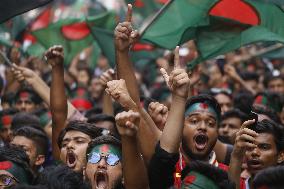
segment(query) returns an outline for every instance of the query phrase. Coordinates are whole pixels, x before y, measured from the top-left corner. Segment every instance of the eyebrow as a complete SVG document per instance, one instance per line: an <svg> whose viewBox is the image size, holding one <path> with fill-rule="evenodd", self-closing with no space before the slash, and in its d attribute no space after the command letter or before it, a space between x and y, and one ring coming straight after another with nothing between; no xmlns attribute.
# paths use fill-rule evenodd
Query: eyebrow
<svg viewBox="0 0 284 189"><path fill-rule="evenodd" d="M63 139L63 143L65 141L75 140L80 139L89 140L87 138L80 136L76 137L72 137Z"/></svg>
<svg viewBox="0 0 284 189"><path fill-rule="evenodd" d="M189 118L192 116L199 116L199 113L193 113L187 116ZM216 121L216 117L215 117L211 115L210 114L209 112L208 116Z"/></svg>

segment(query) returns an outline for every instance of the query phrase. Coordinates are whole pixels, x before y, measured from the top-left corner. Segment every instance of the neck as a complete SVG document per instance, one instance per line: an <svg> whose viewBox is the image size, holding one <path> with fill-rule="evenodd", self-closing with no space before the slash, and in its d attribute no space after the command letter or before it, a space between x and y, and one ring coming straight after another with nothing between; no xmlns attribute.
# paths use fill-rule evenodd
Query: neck
<svg viewBox="0 0 284 189"><path fill-rule="evenodd" d="M187 146L188 145L182 145L181 152L183 156L185 161L187 164L191 161L197 160L205 162L209 162L210 158L210 154L207 156L200 158L202 157L198 157L191 153L191 152Z"/></svg>

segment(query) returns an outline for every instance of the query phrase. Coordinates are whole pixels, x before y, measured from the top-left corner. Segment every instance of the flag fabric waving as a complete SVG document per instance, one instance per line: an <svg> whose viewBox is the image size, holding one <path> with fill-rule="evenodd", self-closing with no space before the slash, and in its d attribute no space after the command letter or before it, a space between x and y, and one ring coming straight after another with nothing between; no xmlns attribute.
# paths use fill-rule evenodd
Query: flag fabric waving
<svg viewBox="0 0 284 189"><path fill-rule="evenodd" d="M108 12L97 16L87 18L73 18L61 20L53 24L51 24L47 27L33 32L32 33L36 38L38 42L46 48L48 48L54 45L61 44L65 51L65 64L69 64L75 56L79 53L84 49L94 44L94 40L89 27L95 25L98 27L113 29L115 25L115 20L113 14L115 13Z"/></svg>
<svg viewBox="0 0 284 189"><path fill-rule="evenodd" d="M15 16L23 13L33 9L47 4L48 3L49 3L53 0L1 0L0 7L0 23L2 23L7 20Z"/></svg>
<svg viewBox="0 0 284 189"><path fill-rule="evenodd" d="M189 66L193 66L200 62L231 51L236 49L244 45L261 41L273 41L284 42L284 13L280 6L273 3L266 3L262 1L248 0L198 0L172 0L162 9L150 25L146 28L142 34L142 38L157 45L168 49L172 49L177 45L182 44L187 41L194 39L196 43L199 53L199 57Z"/></svg>

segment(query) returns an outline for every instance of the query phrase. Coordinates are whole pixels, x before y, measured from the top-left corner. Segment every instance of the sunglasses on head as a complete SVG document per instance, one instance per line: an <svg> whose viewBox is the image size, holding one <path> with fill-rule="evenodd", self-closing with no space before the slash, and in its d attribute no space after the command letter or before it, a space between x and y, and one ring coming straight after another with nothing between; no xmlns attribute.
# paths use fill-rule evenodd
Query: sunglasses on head
<svg viewBox="0 0 284 189"><path fill-rule="evenodd" d="M105 156L104 156L99 153L94 152L90 154L88 159L88 163L96 164L100 162L102 158L104 158L107 164L111 166L114 166L118 164L120 160L118 156L114 154L109 154Z"/></svg>
<svg viewBox="0 0 284 189"><path fill-rule="evenodd" d="M8 175L0 175L0 186L8 187L16 185L16 183L19 183L17 179L14 177L12 177Z"/></svg>

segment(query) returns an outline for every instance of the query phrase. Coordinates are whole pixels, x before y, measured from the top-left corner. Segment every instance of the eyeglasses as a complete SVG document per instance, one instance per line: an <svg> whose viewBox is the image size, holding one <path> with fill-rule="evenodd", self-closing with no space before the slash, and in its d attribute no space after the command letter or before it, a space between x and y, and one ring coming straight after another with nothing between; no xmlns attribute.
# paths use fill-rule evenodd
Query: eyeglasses
<svg viewBox="0 0 284 189"><path fill-rule="evenodd" d="M0 175L0 186L8 187L16 185L18 183L20 182L14 177L12 177L8 175Z"/></svg>
<svg viewBox="0 0 284 189"><path fill-rule="evenodd" d="M102 158L105 158L107 164L111 166L114 166L118 164L120 160L118 156L114 154L109 154L106 156L102 156L101 154L94 152L91 154L90 155L92 156L89 156L88 161L89 163L96 164L100 162Z"/></svg>

